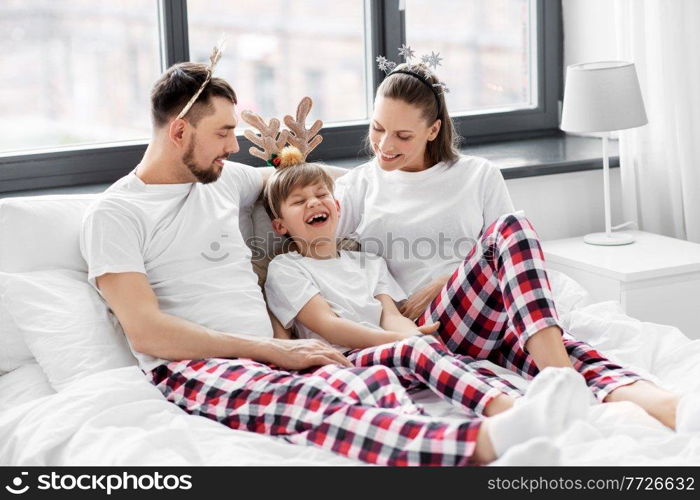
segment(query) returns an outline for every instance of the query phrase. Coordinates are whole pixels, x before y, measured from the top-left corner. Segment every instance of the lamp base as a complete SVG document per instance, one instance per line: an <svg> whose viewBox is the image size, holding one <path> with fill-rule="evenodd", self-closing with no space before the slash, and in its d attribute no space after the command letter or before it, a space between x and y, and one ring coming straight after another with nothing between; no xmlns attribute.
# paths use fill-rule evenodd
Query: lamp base
<svg viewBox="0 0 700 500"><path fill-rule="evenodd" d="M626 233L609 233L602 232L600 233L592 233L584 236L584 242L588 244L607 246L616 246L634 243L635 239L633 235Z"/></svg>

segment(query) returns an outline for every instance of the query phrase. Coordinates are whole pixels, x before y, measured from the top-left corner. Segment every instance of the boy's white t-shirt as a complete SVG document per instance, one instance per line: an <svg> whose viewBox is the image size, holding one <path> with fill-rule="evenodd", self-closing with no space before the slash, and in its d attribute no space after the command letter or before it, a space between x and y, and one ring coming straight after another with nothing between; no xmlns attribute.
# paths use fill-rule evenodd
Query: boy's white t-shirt
<svg viewBox="0 0 700 500"><path fill-rule="evenodd" d="M294 252L279 255L272 260L269 266L265 288L268 306L285 328L295 327L297 334L300 338L324 339L295 319L297 315L310 299L319 294L326 300L335 314L342 318L353 321L370 328L381 329L380 322L382 310L381 302L374 297L381 294L387 294L397 301L405 299L406 295L389 273L384 259L376 255L341 250L337 259L313 259ZM342 352L348 351L349 347L330 344Z"/></svg>
<svg viewBox="0 0 700 500"><path fill-rule="evenodd" d="M254 203L262 190L262 175L257 169L245 165L226 162L220 178L213 183L145 184L133 171L110 186L88 210L84 216L80 242L81 251L88 265L88 281L97 289L95 278L106 273L136 272L145 274L158 299L161 311L218 331L272 337L273 333L263 296L251 264L251 251L245 243L239 227L239 211ZM132 348L141 368L146 371L168 361L137 352Z"/></svg>
<svg viewBox="0 0 700 500"><path fill-rule="evenodd" d="M439 276L452 274L467 255L484 229L500 216L515 211L500 170L483 157L463 156L451 166L441 163L420 172L384 171L375 159L352 170L336 181L335 197L340 200L341 208L337 237L350 237L360 242L363 251L376 253L386 259L390 272L406 293L410 295Z"/></svg>

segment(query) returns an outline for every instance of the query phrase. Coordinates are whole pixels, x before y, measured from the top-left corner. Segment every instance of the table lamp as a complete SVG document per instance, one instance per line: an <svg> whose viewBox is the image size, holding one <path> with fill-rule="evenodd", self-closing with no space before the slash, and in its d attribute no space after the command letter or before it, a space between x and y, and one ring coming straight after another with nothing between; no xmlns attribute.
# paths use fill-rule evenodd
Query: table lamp
<svg viewBox="0 0 700 500"><path fill-rule="evenodd" d="M609 132L642 126L648 122L634 63L618 61L605 61L571 65L567 67L562 116L560 128L564 131L577 133L590 132L605 132L602 138L605 216L605 232L589 234L583 237L586 243L597 245L623 245L633 243L635 237L626 233L613 233L611 227L608 145Z"/></svg>

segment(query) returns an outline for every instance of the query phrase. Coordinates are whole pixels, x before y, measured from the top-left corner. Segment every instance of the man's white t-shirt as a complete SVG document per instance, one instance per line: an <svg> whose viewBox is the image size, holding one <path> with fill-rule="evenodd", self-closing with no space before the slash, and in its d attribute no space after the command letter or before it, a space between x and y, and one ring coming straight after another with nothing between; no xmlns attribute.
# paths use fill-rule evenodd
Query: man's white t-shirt
<svg viewBox="0 0 700 500"><path fill-rule="evenodd" d="M145 184L133 171L110 186L88 210L83 219L80 247L88 266L88 280L97 289L95 278L106 273L138 272L145 274L158 299L161 311L218 331L272 337L272 328L263 296L251 264L251 251L245 243L239 227L239 211L253 204L262 190L262 175L257 169L245 165L226 162L220 178L213 183ZM132 348L141 368L146 371L168 361L137 352Z"/></svg>
<svg viewBox="0 0 700 500"><path fill-rule="evenodd" d="M381 329L380 322L382 310L381 302L374 297L381 294L387 294L397 301L405 299L405 295L399 286L389 273L384 259L376 255L341 250L337 259L313 259L294 252L279 255L273 259L269 266L265 287L268 306L280 322L287 328L294 326L300 338L324 339L295 319L297 315L310 299L319 294L326 300L335 314L342 318L350 320L370 328ZM349 351L349 347L332 345L341 352Z"/></svg>
<svg viewBox="0 0 700 500"><path fill-rule="evenodd" d="M359 240L363 251L379 254L386 259L390 272L406 293L410 295L439 276L452 274L467 255L484 229L500 216L515 211L500 170L483 157L463 156L451 166L441 163L420 172L385 171L373 160L354 169L336 181L335 197L340 200L341 210L337 234L339 238L348 237Z"/></svg>

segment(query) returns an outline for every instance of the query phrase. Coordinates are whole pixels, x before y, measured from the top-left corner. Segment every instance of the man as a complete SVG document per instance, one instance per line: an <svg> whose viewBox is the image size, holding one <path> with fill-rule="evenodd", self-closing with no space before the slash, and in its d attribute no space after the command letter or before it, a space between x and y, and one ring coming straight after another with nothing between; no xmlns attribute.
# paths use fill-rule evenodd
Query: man
<svg viewBox="0 0 700 500"><path fill-rule="evenodd" d="M211 76L204 64L182 63L169 68L154 85L151 96L153 135L142 160L133 171L110 186L85 214L80 247L89 268L88 277L119 320L142 370L167 398L189 412L214 419L234 428L282 436L289 442L322 447L347 456L376 464L463 464L469 461L486 462L496 457L486 432L479 432L480 419L440 420L422 415L387 367L355 368L337 351L321 341L283 339L281 324L271 320L238 225L239 211L255 202L272 170L225 162L227 157L239 149L235 133L237 96L226 81Z"/></svg>
<svg viewBox="0 0 700 500"><path fill-rule="evenodd" d="M240 149L236 138L235 93L225 81L214 77L185 118L173 119L206 77L205 65L186 63L171 68L157 81L152 93L153 137L142 160L135 170L112 185L86 216L81 247L90 269L90 277L117 316L141 365L149 369L164 359L188 359L220 356L253 358L287 368L298 369L321 364L346 362L329 348L315 343L302 343L272 338L272 326L250 265L250 253L243 243L238 226L239 205L252 204L273 168L257 169L241 165L224 168L226 157ZM214 261L227 253L226 260Z"/></svg>

